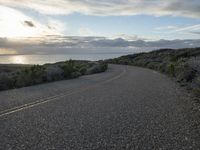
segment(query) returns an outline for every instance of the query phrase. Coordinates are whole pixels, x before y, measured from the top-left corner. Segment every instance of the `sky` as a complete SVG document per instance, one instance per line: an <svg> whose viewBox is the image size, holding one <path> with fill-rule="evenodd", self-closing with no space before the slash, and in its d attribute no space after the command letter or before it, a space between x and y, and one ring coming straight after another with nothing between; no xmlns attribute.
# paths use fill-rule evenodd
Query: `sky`
<svg viewBox="0 0 200 150"><path fill-rule="evenodd" d="M137 47L170 48L193 47L200 46L200 1L198 0L143 0L61 0L0 0L0 54L34 53L36 52L44 53L39 50L52 47L63 48L75 48L120 47Z"/></svg>

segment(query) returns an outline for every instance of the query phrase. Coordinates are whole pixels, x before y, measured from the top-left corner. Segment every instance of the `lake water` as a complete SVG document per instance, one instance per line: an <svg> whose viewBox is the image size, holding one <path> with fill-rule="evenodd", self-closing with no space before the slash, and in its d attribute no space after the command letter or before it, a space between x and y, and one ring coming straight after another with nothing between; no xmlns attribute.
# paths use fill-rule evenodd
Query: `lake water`
<svg viewBox="0 0 200 150"><path fill-rule="evenodd" d="M91 54L63 54L45 55L8 55L0 56L0 64L37 64L54 63L59 61L63 61L71 59L76 60L89 60L93 61L112 58L118 57L124 55L130 54L130 52L125 52L127 53L109 53Z"/></svg>

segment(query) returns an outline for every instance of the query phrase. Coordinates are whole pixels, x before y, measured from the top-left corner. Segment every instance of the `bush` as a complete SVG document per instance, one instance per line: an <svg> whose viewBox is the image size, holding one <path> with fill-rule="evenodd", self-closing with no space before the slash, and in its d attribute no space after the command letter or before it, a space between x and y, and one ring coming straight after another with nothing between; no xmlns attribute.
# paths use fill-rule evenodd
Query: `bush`
<svg viewBox="0 0 200 150"><path fill-rule="evenodd" d="M77 71L73 72L72 71L71 78L76 78L82 75L81 74L81 73Z"/></svg>
<svg viewBox="0 0 200 150"><path fill-rule="evenodd" d="M15 81L15 87L21 87L37 84L41 83L45 81L46 75L45 68L43 66L35 65L33 66L25 69L17 72L18 73L15 73L14 77L13 77Z"/></svg>
<svg viewBox="0 0 200 150"><path fill-rule="evenodd" d="M86 73L87 69L87 67L83 66L85 67L81 67L79 70L80 74L83 75Z"/></svg>
<svg viewBox="0 0 200 150"><path fill-rule="evenodd" d="M193 89L193 94L198 97L200 98L200 88L197 88Z"/></svg>
<svg viewBox="0 0 200 150"><path fill-rule="evenodd" d="M166 63L162 63L161 65L160 63L159 70L160 72L167 73L168 69L167 71L167 64Z"/></svg>
<svg viewBox="0 0 200 150"><path fill-rule="evenodd" d="M65 64L60 67L63 69L63 72L64 70L63 74L65 78L72 78L73 77L72 73L77 71L79 69L76 68L73 60L68 60L70 61L67 61L64 63Z"/></svg>
<svg viewBox="0 0 200 150"><path fill-rule="evenodd" d="M188 82L192 82L196 75L197 71L195 69L188 67L185 66L185 67L181 69L180 68L178 73L177 71L177 78L179 82L181 81Z"/></svg>
<svg viewBox="0 0 200 150"><path fill-rule="evenodd" d="M90 71L88 74L103 72L107 69L107 64L102 63L104 62L98 63L91 62L85 61L76 61L70 60L65 62L60 62L53 64L40 65L28 66L22 66L20 67L24 69L18 69L16 70L12 68L13 71L9 73L5 71L0 73L0 90L5 90L13 88L18 88L22 87L29 86L46 82L62 80L65 79L76 78L87 73L89 69Z"/></svg>
<svg viewBox="0 0 200 150"><path fill-rule="evenodd" d="M168 68L167 71L168 69L168 74L174 77L175 75L175 65L173 64L169 64L167 68Z"/></svg>
<svg viewBox="0 0 200 150"><path fill-rule="evenodd" d="M46 70L46 77L44 81L48 81L46 82L52 81L63 80L64 78L63 73L64 71L58 66L54 65L52 66L48 66Z"/></svg>
<svg viewBox="0 0 200 150"><path fill-rule="evenodd" d="M10 76L3 74L1 75L0 76L0 90L6 90L14 87L14 81Z"/></svg>
<svg viewBox="0 0 200 150"><path fill-rule="evenodd" d="M92 66L94 67L89 68L86 73L87 74L91 74L103 72L106 70L107 70L108 66L106 63L98 63L94 65Z"/></svg>
<svg viewBox="0 0 200 150"><path fill-rule="evenodd" d="M108 64L104 63L100 63L101 72L102 71L103 71L107 70L108 66Z"/></svg>

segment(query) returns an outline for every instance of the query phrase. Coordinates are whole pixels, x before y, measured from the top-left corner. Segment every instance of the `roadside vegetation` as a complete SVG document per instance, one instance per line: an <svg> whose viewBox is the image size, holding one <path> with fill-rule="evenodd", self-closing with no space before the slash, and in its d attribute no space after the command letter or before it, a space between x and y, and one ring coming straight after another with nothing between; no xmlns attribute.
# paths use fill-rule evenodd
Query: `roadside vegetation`
<svg viewBox="0 0 200 150"><path fill-rule="evenodd" d="M197 97L200 98L200 48L189 48L187 49L176 49L178 50L170 49L163 49L150 52L146 53L141 53L124 56L118 58L112 59L107 60L106 62L116 64L130 65L148 68L159 71L170 76L180 83L180 85L185 87L190 91Z"/></svg>
<svg viewBox="0 0 200 150"><path fill-rule="evenodd" d="M61 80L76 78L82 75L86 75L91 74L98 73L106 71L107 67L107 64L100 62L81 61L67 60L69 61L54 63L56 64L35 65L0 65L0 90L6 90L10 89L17 88L34 85L44 83Z"/></svg>

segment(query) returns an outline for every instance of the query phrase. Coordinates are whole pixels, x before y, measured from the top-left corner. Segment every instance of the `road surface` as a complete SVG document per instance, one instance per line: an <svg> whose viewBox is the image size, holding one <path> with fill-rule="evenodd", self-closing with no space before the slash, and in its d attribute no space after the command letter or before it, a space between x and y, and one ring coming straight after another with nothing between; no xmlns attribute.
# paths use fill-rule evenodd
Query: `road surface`
<svg viewBox="0 0 200 150"><path fill-rule="evenodd" d="M185 150L192 149L196 150L200 148L199 133L199 128L193 121L190 112L190 107L187 96L175 83L165 76L152 70L128 66L109 65L109 69L105 73L83 76L77 79L56 82L18 89L0 92L0 150L60 150L97 149L108 150L113 149L117 150L126 149L147 149L166 150L178 149Z"/></svg>

